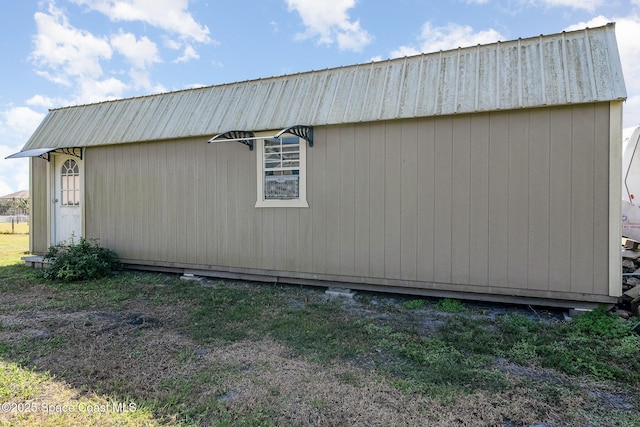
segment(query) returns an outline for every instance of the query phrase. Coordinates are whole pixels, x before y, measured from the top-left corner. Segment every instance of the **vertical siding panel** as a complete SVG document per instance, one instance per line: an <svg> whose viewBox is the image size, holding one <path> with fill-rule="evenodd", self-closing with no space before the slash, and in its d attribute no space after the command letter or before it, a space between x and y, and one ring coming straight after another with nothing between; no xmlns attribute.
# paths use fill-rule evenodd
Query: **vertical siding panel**
<svg viewBox="0 0 640 427"><path fill-rule="evenodd" d="M401 244L400 258L401 262L401 279L410 280L417 280L417 253L418 203L418 121L412 120L403 122L401 141L401 208L400 212L401 216L400 226Z"/></svg>
<svg viewBox="0 0 640 427"><path fill-rule="evenodd" d="M327 189L326 185L327 167L327 146L330 142L327 137L327 133L325 129L319 129L314 134L314 144L312 158L313 177L308 175L308 181L311 185L313 198L310 204L310 208L312 211L312 244L313 272L322 273L327 271L327 233L326 235L327 223L326 209L327 203Z"/></svg>
<svg viewBox="0 0 640 427"><path fill-rule="evenodd" d="M286 270L289 263L288 259L292 255L287 252L287 213L288 209L284 208L275 208L273 214L275 252L273 255L271 268L282 270Z"/></svg>
<svg viewBox="0 0 640 427"><path fill-rule="evenodd" d="M90 205L93 209L92 214L95 215L93 219L88 218L90 213L87 211L87 218L92 238L96 238L101 239L102 222L105 220L106 212L106 208L101 205L101 200L106 197L105 178L105 173L107 164L106 159L106 151L105 147L97 147L92 149L92 155L101 157L101 163L93 162L92 179L92 196L94 200ZM50 227L54 227L53 220L53 214L52 214ZM106 245L105 241L101 240L101 245ZM50 167L54 166L52 163Z"/></svg>
<svg viewBox="0 0 640 427"><path fill-rule="evenodd" d="M149 221L151 208L148 197L150 190L155 183L151 181L150 154L149 152L152 148L151 144L140 144L140 186L136 195L136 203L140 205L139 211L140 217L140 227L139 231L141 248L140 252L133 255L137 259L149 259L148 251L150 247L150 235L152 234L153 226Z"/></svg>
<svg viewBox="0 0 640 427"><path fill-rule="evenodd" d="M307 144L306 151L306 155L307 161L306 165L307 169L306 181L307 201L310 208L303 208L299 209L299 234L298 238L299 250L299 262L298 267L301 272L313 272L313 230L312 225L314 201L314 188L313 181L316 179L314 165L315 145L313 148L309 147L306 141L301 142Z"/></svg>
<svg viewBox="0 0 640 427"><path fill-rule="evenodd" d="M507 274L509 238L508 233L508 210L509 206L508 193L508 170L509 162L508 117L505 113L490 114L489 170L489 239L488 244L489 252L489 284L493 286L506 287L508 282Z"/></svg>
<svg viewBox="0 0 640 427"><path fill-rule="evenodd" d="M327 158L326 165L327 169L326 180L326 240L327 244L326 257L327 261L326 268L326 272L335 273L340 271L340 214L341 210L340 203L340 182L341 178L340 173L340 153L341 149L340 128L329 128L327 131L327 142L326 148Z"/></svg>
<svg viewBox="0 0 640 427"><path fill-rule="evenodd" d="M435 200L435 125L433 119L419 120L418 129L418 138L417 157L419 166L418 171L418 191L417 196L418 200L417 237L417 280L430 282L434 280L434 266L435 246L434 242Z"/></svg>
<svg viewBox="0 0 640 427"><path fill-rule="evenodd" d="M485 286L489 284L488 276L489 230L489 114L471 116L470 177L470 227L469 246L470 256L469 263L471 284Z"/></svg>
<svg viewBox="0 0 640 427"><path fill-rule="evenodd" d="M274 267L276 256L276 248L275 244L276 240L275 234L274 215L274 208L261 208L262 216L262 243L261 260L262 262L261 267L267 269L273 269Z"/></svg>
<svg viewBox="0 0 640 427"><path fill-rule="evenodd" d="M112 146L106 147L105 160L107 165L105 173L105 180L106 188L104 201L106 201L105 205L106 217L103 223L104 227L100 229L100 239L101 245L111 248L117 249L117 242L116 221L118 206L114 203L108 203L116 199L117 185L115 175L115 165L116 161L115 156L116 149Z"/></svg>
<svg viewBox="0 0 640 427"><path fill-rule="evenodd" d="M155 154L154 171L156 185L154 189L156 202L154 208L158 219L155 222L157 231L154 233L153 248L153 260L165 260L162 250L167 243L166 238L167 233L166 226L166 207L167 181L166 158L166 143L159 143Z"/></svg>
<svg viewBox="0 0 640 427"><path fill-rule="evenodd" d="M139 144L131 144L127 154L125 151L125 156L128 161L126 169L123 192L125 203L124 221L126 225L126 231L125 238L127 241L126 245L129 249L130 253L130 258L141 252L143 248L141 244L141 231L142 221L141 208L138 196L141 192L140 159L140 148Z"/></svg>
<svg viewBox="0 0 640 427"><path fill-rule="evenodd" d="M248 150L248 148L242 144L235 142L223 143L228 145L227 156L227 186L226 191L227 217L225 227L228 233L228 266L238 266L240 263L242 245L239 240L239 224L238 215L239 211L238 207L240 196L239 178L239 174L244 172L239 167L239 150Z"/></svg>
<svg viewBox="0 0 640 427"><path fill-rule="evenodd" d="M570 291L570 282L571 242L570 238L571 224L571 206L572 190L571 179L572 159L571 144L572 132L570 108L559 108L551 113L550 166L550 225L549 234L550 238L549 257L549 291Z"/></svg>
<svg viewBox="0 0 640 427"><path fill-rule="evenodd" d="M238 266L247 267L251 267L250 256L252 249L252 231L251 220L254 209L255 211L256 193L255 188L256 176L255 166L257 153L249 150L243 145L238 153L237 166L238 171L237 176L237 209L236 220L237 234L235 239L234 248L236 252Z"/></svg>
<svg viewBox="0 0 640 427"><path fill-rule="evenodd" d="M83 196L84 204L84 232L86 237L91 239L96 236L95 225L97 215L93 212L97 212L95 208L96 200L94 196L95 192L95 180L97 168L93 167L93 163L90 156L95 152L85 148L83 155L83 160L85 169L84 176L84 192ZM37 158L30 158L30 191L31 197L30 199L32 215L30 219L30 251L34 251L33 247L36 241L41 239L41 236L34 234L37 226L35 213L38 208L35 192L42 193L46 190L46 184L38 182L39 178L35 173L36 160L41 160ZM43 229L41 233L47 233Z"/></svg>
<svg viewBox="0 0 640 427"><path fill-rule="evenodd" d="M401 258L400 260L401 248L401 169L402 165L401 152L402 125L395 122L391 123L387 121L386 126L385 151L385 218L384 226L385 252L385 276L388 278L399 279L401 272Z"/></svg>
<svg viewBox="0 0 640 427"><path fill-rule="evenodd" d="M370 172L369 168L370 162L370 125L356 127L355 136L355 162L354 166L355 178L355 244L354 273L358 276L369 276L370 272L369 268L370 254L370 214L369 209L371 188L370 185Z"/></svg>
<svg viewBox="0 0 640 427"><path fill-rule="evenodd" d="M249 267L260 268L264 265L264 259L263 254L264 242L263 233L264 209L252 207L250 223L251 231L251 237L250 257L250 263ZM257 195L257 188L254 192L254 200ZM254 175L258 172L256 171Z"/></svg>
<svg viewBox="0 0 640 427"><path fill-rule="evenodd" d="M508 182L508 234L509 238L508 255L508 282L510 287L527 288L528 252L528 225L529 217L528 179L529 171L528 167L529 151L529 111L517 111L509 114L509 159Z"/></svg>
<svg viewBox="0 0 640 427"><path fill-rule="evenodd" d="M84 150L83 156L84 170L83 178L84 182L83 192L81 196L82 202L82 210L84 214L84 227L83 232L85 237L91 239L92 237L91 213L95 202L92 196L92 188L94 180L94 175L87 173L91 164L87 155L88 150ZM31 204L30 207L32 214L36 208L34 204L36 201L34 196L36 191L42 192L46 187L34 187L35 182L38 178L34 173L34 162L37 158L30 157L29 162L30 173L29 180L29 189L31 196L30 200ZM29 251L33 252L33 239L38 237L33 235L36 225L33 215L30 219ZM34 189L39 188L39 190Z"/></svg>
<svg viewBox="0 0 640 427"><path fill-rule="evenodd" d="M189 178L189 171L193 171L193 166L188 162L186 152L187 148L191 142L180 142L172 144L176 149L176 155L175 159L176 169L175 179L176 183L176 192L180 194L176 198L177 203L170 203L176 211L175 217L176 227L176 255L175 260L182 262L190 262L187 254L188 238L187 232L188 222L189 202L194 199L189 197L191 192L192 182Z"/></svg>
<svg viewBox="0 0 640 427"><path fill-rule="evenodd" d="M123 176L129 168L128 160L120 147L113 147L114 158L112 178L114 183L114 194L110 202L114 205L115 215L114 227L112 231L114 242L114 249L126 255L130 254L130 248L127 247L125 241L126 229L126 221L123 221L125 208L124 203L125 202L124 181ZM119 203L112 203L117 200Z"/></svg>
<svg viewBox="0 0 640 427"><path fill-rule="evenodd" d="M594 201L594 154L595 118L593 106L573 108L572 153L572 173L571 210L573 214L571 218L571 292L593 293L594 231L594 217L593 213Z"/></svg>
<svg viewBox="0 0 640 427"><path fill-rule="evenodd" d="M185 254L186 262L192 264L197 262L197 208L197 187L199 179L196 151L196 147L202 145L206 145L205 143L192 140L185 144L185 154L183 167L185 171L185 176L186 196L184 226L186 250Z"/></svg>
<svg viewBox="0 0 640 427"><path fill-rule="evenodd" d="M369 269L372 277L385 277L385 139L386 139L384 123L373 123L370 129L370 204L369 208L370 222L370 264Z"/></svg>
<svg viewBox="0 0 640 427"><path fill-rule="evenodd" d="M549 239L550 209L549 205L550 177L550 143L549 138L550 116L549 110L531 110L530 124L531 122L529 148L529 189L528 193L529 201L528 242L528 289L548 290L549 266Z"/></svg>
<svg viewBox="0 0 640 427"><path fill-rule="evenodd" d="M112 180L113 191L112 196L107 202L113 206L114 219L112 227L110 231L112 248L119 252L126 254L130 251L124 246L123 238L124 234L122 216L124 208L123 203L123 190L124 186L123 179L123 158L124 158L122 150L117 147L112 147L113 159L112 168L110 176ZM116 199L119 203L113 203Z"/></svg>
<svg viewBox="0 0 640 427"><path fill-rule="evenodd" d="M435 121L435 218L434 229L435 235L434 282L451 283L452 277L452 176L453 146L452 142L452 119L447 117Z"/></svg>
<svg viewBox="0 0 640 427"><path fill-rule="evenodd" d="M208 171L208 157L213 150L212 144L203 143L196 145L194 164L197 178L194 182L196 189L196 193L194 203L194 207L196 211L196 217L194 227L196 231L196 254L195 259L197 264L207 264L207 247L208 235L207 222L210 214L207 197L208 197L208 188L213 186L216 183L209 181L210 177Z"/></svg>
<svg viewBox="0 0 640 427"><path fill-rule="evenodd" d="M610 114L608 104L600 104L596 106L595 148L594 155L595 159L594 180L594 203L593 207L594 217L594 228L593 243L594 253L593 268L594 294L607 295L609 291L609 249L608 241L609 231L608 227L609 223L609 130Z"/></svg>
<svg viewBox="0 0 640 427"><path fill-rule="evenodd" d="M217 157L220 155L219 148L221 144L216 143L212 143L206 152L206 181L208 184L206 187L207 214L205 218L206 246L206 256L207 264L212 265L217 265L218 240L217 225L216 227L218 211L216 200L216 190L218 186L217 174Z"/></svg>
<svg viewBox="0 0 640 427"><path fill-rule="evenodd" d="M29 159L30 165L30 204L30 210L31 214L30 223L30 251L33 253L43 253L47 251L47 211L49 208L49 201L47 197L47 162L39 158L32 157Z"/></svg>
<svg viewBox="0 0 640 427"><path fill-rule="evenodd" d="M283 268L288 271L299 271L300 255L300 244L299 240L300 232L300 212L301 208L288 208L282 212L282 213L286 220L286 264Z"/></svg>
<svg viewBox="0 0 640 427"><path fill-rule="evenodd" d="M340 136L340 157L339 161L340 173L340 237L339 242L340 264L340 274L345 275L354 275L355 251L355 177L354 173L355 155L354 147L355 141L355 131L353 126L349 126L341 129Z"/></svg>
<svg viewBox="0 0 640 427"><path fill-rule="evenodd" d="M159 166L157 161L159 154L159 145L153 144L144 144L147 169L148 171L146 182L147 186L143 200L147 203L146 211L147 213L145 225L147 232L146 245L147 243L147 253L144 259L156 259L157 246L159 242L158 229L159 225L158 194L158 189L160 185L159 180Z"/></svg>
<svg viewBox="0 0 640 427"><path fill-rule="evenodd" d="M96 200L95 206L97 215L97 219L95 222L95 237L101 239L101 245L107 245L106 241L102 239L102 235L106 232L108 211L108 188L111 184L108 180L108 163L107 158L109 147L101 147L96 154L100 156L104 160L98 164L98 161L95 162L96 168L100 172L97 174L94 173L96 177L95 184L95 192L94 196Z"/></svg>
<svg viewBox="0 0 640 427"><path fill-rule="evenodd" d="M163 176L163 185L160 189L161 199L160 209L162 210L162 224L160 229L162 234L160 249L160 256L163 261L171 261L175 255L175 224L173 220L173 214L176 210L169 207L172 200L175 201L174 194L175 189L173 185L174 181L173 159L175 151L169 141L162 142L163 150L163 156L161 160L161 169Z"/></svg>
<svg viewBox="0 0 640 427"><path fill-rule="evenodd" d="M228 175L228 160L230 143L218 143L216 163L216 206L215 212L217 233L217 264L227 266L229 261L228 252L229 233L228 226L228 202L227 197Z"/></svg>
<svg viewBox="0 0 640 427"><path fill-rule="evenodd" d="M163 248L165 260L170 261L178 260L178 240L180 237L178 234L179 221L178 214L179 210L178 206L184 204L184 200L179 183L183 176L183 171L178 167L177 154L178 150L175 143L171 141L168 141L163 144L166 145L166 164L164 172L167 176L166 180L163 209L166 213L165 219L166 221L163 228L166 238Z"/></svg>
<svg viewBox="0 0 640 427"><path fill-rule="evenodd" d="M452 207L451 211L452 221L452 283L469 284L470 280L470 178L471 159L470 150L471 136L469 115L453 119L452 138L452 172Z"/></svg>

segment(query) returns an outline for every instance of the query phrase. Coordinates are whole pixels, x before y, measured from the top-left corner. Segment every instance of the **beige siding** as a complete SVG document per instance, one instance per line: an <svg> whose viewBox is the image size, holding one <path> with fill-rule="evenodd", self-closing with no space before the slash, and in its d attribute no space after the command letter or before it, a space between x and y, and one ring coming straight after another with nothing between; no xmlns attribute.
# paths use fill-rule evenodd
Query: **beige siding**
<svg viewBox="0 0 640 427"><path fill-rule="evenodd" d="M30 158L31 180L30 187L30 212L31 216L30 221L30 252L38 254L46 252L48 248L47 239L48 234L47 219L47 211L48 207L47 194L47 187L48 183L47 176L47 162L39 158Z"/></svg>
<svg viewBox="0 0 640 427"><path fill-rule="evenodd" d="M488 113L315 128L315 145L307 150L309 208L255 208L256 182L256 153L235 142L208 144L202 138L185 140L89 148L86 158L86 234L117 250L124 259L188 268L225 270L313 279L338 280L424 289L554 298L602 300L608 295L608 247L609 105L604 104Z"/></svg>

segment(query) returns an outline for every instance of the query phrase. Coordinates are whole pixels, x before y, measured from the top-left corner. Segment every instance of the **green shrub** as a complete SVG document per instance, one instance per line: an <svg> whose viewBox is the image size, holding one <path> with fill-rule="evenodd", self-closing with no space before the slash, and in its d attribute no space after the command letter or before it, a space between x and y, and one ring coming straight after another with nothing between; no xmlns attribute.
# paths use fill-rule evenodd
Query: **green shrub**
<svg viewBox="0 0 640 427"><path fill-rule="evenodd" d="M50 265L43 272L44 277L49 280L58 280L68 282L83 280L97 279L110 275L112 270L120 270L122 267L117 255L113 250L105 248L99 246L96 239L88 240L82 237L77 244L72 238L70 243L59 243L50 247L44 257L44 261L51 261Z"/></svg>

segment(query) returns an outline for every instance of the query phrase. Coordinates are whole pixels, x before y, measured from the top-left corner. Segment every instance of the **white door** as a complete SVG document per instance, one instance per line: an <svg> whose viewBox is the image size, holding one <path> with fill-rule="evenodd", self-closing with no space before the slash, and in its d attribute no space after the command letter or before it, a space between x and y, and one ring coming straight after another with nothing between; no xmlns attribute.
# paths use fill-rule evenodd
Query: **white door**
<svg viewBox="0 0 640 427"><path fill-rule="evenodd" d="M53 182L53 207L52 211L53 215L53 243L70 242L71 238L76 242L80 239L82 230L82 219L81 210L82 198L81 183L82 163L79 158L65 155L54 155L52 161L54 163Z"/></svg>

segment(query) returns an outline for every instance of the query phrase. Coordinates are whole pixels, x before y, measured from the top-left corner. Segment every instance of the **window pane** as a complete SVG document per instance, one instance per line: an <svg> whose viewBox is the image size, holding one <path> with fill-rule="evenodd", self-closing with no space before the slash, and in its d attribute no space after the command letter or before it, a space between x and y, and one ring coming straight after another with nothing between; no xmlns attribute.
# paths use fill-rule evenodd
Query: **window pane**
<svg viewBox="0 0 640 427"><path fill-rule="evenodd" d="M80 187L79 165L74 159L68 159L63 164L61 168L60 184L61 198L61 203L64 205L79 205Z"/></svg>
<svg viewBox="0 0 640 427"><path fill-rule="evenodd" d="M273 176L265 176L265 181L264 196L265 200L274 199L295 199L299 198L299 175L275 175Z"/></svg>
<svg viewBox="0 0 640 427"><path fill-rule="evenodd" d="M264 182L263 193L264 200L284 200L299 199L300 195L299 187L300 183L300 140L297 138L288 138L264 140L263 155L264 174L263 177Z"/></svg>

